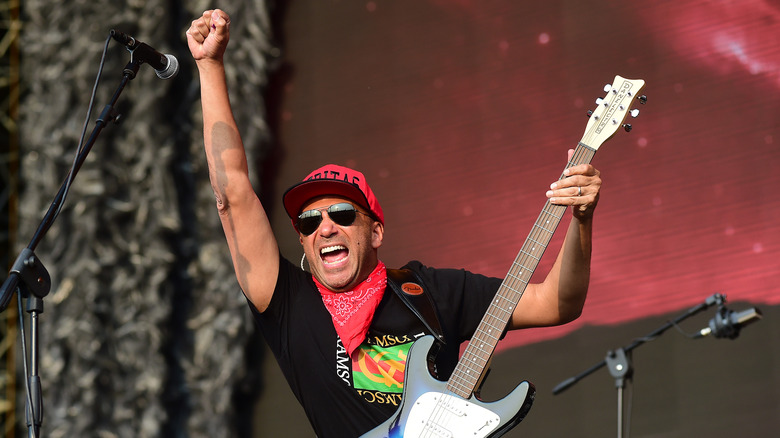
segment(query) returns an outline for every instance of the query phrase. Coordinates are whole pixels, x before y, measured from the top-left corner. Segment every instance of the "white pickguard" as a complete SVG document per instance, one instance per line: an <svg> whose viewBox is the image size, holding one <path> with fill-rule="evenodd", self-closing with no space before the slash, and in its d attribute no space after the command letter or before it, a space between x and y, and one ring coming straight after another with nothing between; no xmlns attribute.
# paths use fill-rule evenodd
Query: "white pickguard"
<svg viewBox="0 0 780 438"><path fill-rule="evenodd" d="M427 392L422 395L414 402L414 406L408 418L403 436L418 437L416 436L448 437L465 436L477 438L483 438L487 436L500 425L500 417L489 410L461 398L437 392Z"/></svg>
<svg viewBox="0 0 780 438"><path fill-rule="evenodd" d="M535 391L531 383L524 381L502 399L494 402L483 402L475 396L464 398L457 395L447 387L448 383L434 379L428 370L427 358L434 341L434 336L428 335L417 340L411 347L406 365L403 398L398 410L382 424L361 436L365 438L406 438L429 437L453 437L457 438L488 437L492 438L500 436L523 419L531 406Z"/></svg>

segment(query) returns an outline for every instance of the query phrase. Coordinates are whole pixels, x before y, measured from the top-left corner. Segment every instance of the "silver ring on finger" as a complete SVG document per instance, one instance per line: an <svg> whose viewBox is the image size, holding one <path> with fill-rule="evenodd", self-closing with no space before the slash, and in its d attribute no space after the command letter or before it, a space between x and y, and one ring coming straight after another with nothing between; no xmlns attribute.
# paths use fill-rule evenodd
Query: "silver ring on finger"
<svg viewBox="0 0 780 438"><path fill-rule="evenodd" d="M580 196L582 196L582 191L580 186L578 186L578 196L577 194L578 198Z"/></svg>

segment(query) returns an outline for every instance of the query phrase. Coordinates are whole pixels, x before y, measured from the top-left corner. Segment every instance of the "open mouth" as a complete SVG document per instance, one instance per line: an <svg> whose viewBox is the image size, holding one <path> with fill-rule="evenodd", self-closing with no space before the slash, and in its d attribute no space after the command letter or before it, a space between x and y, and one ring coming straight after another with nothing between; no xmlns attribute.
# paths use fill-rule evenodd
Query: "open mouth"
<svg viewBox="0 0 780 438"><path fill-rule="evenodd" d="M325 265L328 265L338 263L344 260L348 257L349 252L345 246L339 245L334 245L320 249L320 255L322 260Z"/></svg>

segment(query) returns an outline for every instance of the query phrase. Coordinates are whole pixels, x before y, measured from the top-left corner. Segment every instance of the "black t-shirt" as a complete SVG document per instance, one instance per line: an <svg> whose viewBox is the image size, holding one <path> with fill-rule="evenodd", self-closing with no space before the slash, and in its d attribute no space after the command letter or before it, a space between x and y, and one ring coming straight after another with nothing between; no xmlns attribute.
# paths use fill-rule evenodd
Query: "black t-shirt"
<svg viewBox="0 0 780 438"><path fill-rule="evenodd" d="M294 394L303 407L318 437L347 437L358 436L370 430L391 416L396 410L402 396L405 360L412 343L421 336L429 334L424 325L388 287L376 311L366 339L352 359L348 355L336 332L330 315L309 273L300 270L281 257L279 275L273 297L267 310L261 314L252 306L253 313ZM447 380L457 362L460 344L472 336L502 280L453 269L432 269L414 261L404 266L418 273L423 281L426 293L433 297L446 343L436 356L436 368L441 380Z"/></svg>

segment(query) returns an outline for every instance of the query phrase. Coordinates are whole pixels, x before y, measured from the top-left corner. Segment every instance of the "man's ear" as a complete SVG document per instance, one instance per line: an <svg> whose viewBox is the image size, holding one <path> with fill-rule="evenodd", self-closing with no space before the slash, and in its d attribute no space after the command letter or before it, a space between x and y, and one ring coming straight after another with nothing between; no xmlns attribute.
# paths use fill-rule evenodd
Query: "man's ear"
<svg viewBox="0 0 780 438"><path fill-rule="evenodd" d="M380 222L376 221L373 223L372 234L372 248L377 249L382 245L383 241L384 231L384 226Z"/></svg>

